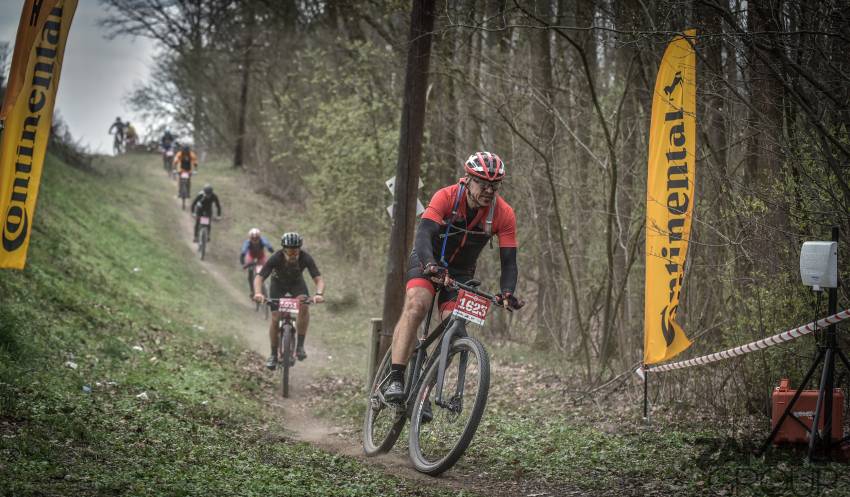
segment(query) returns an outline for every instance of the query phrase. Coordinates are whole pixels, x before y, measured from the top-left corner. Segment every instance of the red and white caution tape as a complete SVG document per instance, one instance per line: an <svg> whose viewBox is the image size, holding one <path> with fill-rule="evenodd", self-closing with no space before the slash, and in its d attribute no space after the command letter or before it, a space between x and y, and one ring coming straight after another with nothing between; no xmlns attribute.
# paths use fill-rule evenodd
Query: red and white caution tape
<svg viewBox="0 0 850 497"><path fill-rule="evenodd" d="M739 356L793 340L811 333L817 330L850 318L850 309L846 309L838 313L788 331L734 348L696 358L663 365L638 368L637 374L642 377L644 372L663 372L691 367L710 363Z"/></svg>

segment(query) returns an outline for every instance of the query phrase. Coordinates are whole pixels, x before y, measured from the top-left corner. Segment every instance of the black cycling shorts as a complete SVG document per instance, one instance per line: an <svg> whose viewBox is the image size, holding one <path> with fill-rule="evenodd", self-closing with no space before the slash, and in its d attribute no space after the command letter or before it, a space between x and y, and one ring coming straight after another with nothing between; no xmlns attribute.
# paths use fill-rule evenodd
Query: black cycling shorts
<svg viewBox="0 0 850 497"><path fill-rule="evenodd" d="M272 277L269 292L269 299L277 299L285 297L290 297L295 298L301 296L310 297L306 283L303 279L294 285L283 285L273 277ZM277 302L271 303L271 308L273 311L277 311Z"/></svg>
<svg viewBox="0 0 850 497"><path fill-rule="evenodd" d="M414 250L410 256L408 263L405 280L407 288L414 287L427 287L426 283L421 280L426 280L433 294L437 289L437 285L430 281L429 275L424 273L424 268ZM475 268L460 268L449 266L448 271L450 277L462 283L466 282L474 277ZM441 289L438 296L438 305L440 310L444 310L447 304L456 300L459 292L455 289Z"/></svg>

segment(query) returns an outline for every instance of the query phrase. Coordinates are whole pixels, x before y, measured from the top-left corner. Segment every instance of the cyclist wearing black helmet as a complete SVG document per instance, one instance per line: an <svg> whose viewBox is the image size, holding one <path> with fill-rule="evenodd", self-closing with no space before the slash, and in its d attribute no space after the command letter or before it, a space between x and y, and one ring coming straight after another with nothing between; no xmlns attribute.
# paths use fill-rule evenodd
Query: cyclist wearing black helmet
<svg viewBox="0 0 850 497"><path fill-rule="evenodd" d="M212 217L212 208L214 204L217 210L217 217L221 218L221 208L219 200L211 185L207 184L203 188L201 192L196 196L191 205L191 211L195 217L194 236L194 242L197 243L201 217Z"/></svg>
<svg viewBox="0 0 850 497"><path fill-rule="evenodd" d="M306 251L302 250L303 238L296 232L287 232L281 238L282 249L276 252L270 257L254 280L254 299L258 302L262 302L264 298L261 290L263 281L271 275L271 283L269 293L271 299L278 299L287 295L296 298L310 298L306 282L303 276L303 272L306 267L316 286L316 295L309 300L315 303L323 303L324 282L314 260ZM297 342L296 355L299 361L308 357L303 347L309 324L309 306L301 306L296 324L297 334ZM269 334L271 345L271 354L265 366L270 369L276 369L277 363L278 334L276 326L279 318L276 307L273 307L273 316L270 322Z"/></svg>

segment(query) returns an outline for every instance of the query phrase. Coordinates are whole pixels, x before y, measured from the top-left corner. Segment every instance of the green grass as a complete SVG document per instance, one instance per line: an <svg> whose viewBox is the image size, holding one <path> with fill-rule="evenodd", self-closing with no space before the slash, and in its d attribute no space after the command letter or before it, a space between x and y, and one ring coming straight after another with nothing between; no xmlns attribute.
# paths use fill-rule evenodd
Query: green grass
<svg viewBox="0 0 850 497"><path fill-rule="evenodd" d="M96 168L99 173L84 173L47 157L26 271L0 272L0 495L352 495L440 495L449 493L391 477L350 458L332 455L285 438L280 418L263 401L271 386L258 367L259 357L231 337L233 324L212 280L186 263L188 249L163 237L163 230L175 229L138 178L138 169L111 161Z"/></svg>

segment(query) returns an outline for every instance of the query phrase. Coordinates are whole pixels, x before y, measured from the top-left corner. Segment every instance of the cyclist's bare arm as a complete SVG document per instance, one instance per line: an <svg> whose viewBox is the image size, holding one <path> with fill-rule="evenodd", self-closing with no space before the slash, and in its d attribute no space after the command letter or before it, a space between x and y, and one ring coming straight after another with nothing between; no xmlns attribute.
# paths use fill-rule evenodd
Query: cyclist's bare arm
<svg viewBox="0 0 850 497"><path fill-rule="evenodd" d="M253 283L254 291L254 297L253 297L256 302L262 303L265 298L262 292L262 287L264 279L260 274L257 274L254 279Z"/></svg>
<svg viewBox="0 0 850 497"><path fill-rule="evenodd" d="M324 301L323 297L325 284L322 276L318 275L313 278L316 286L316 294L313 298L314 303L320 303Z"/></svg>

